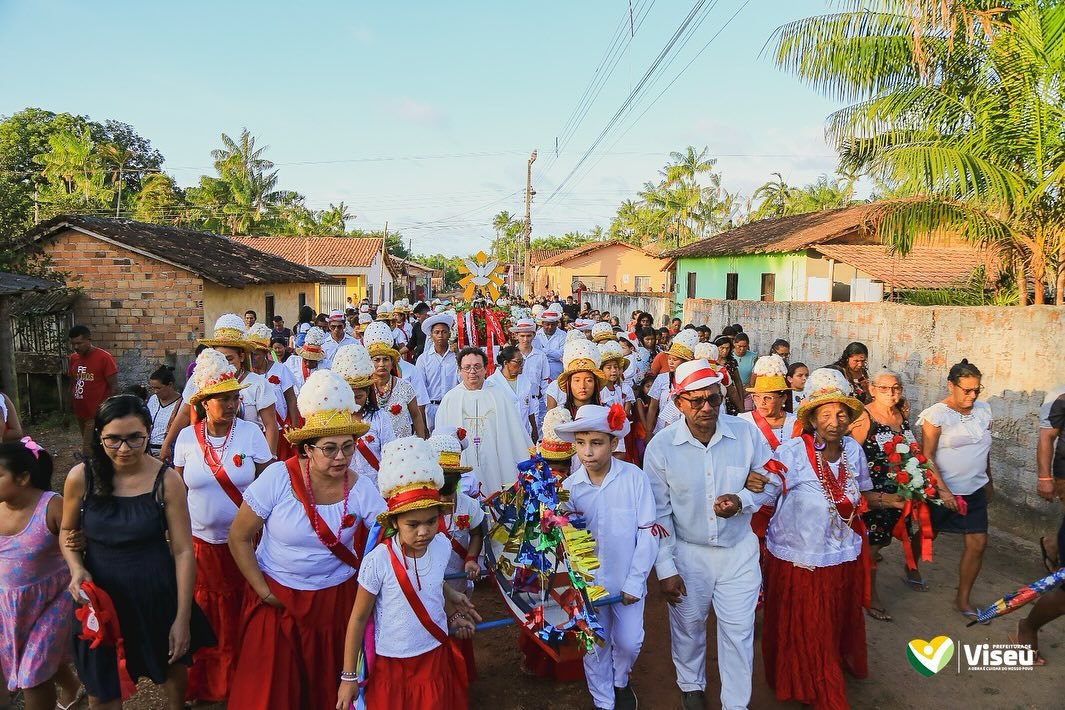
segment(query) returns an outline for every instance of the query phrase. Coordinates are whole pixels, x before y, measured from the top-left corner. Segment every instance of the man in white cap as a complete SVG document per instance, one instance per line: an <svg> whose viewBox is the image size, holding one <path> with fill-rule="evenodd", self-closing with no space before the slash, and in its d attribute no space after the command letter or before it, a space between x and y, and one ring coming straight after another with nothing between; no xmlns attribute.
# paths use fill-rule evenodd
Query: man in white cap
<svg viewBox="0 0 1065 710"><path fill-rule="evenodd" d="M717 654L721 687L720 704L727 710L746 708L751 696L755 610L761 582L758 542L751 528L751 515L761 504L773 501L776 482L770 481L759 494L745 489L750 472L768 476L765 464L773 454L755 428L737 418L719 413L724 394L721 384L725 374L703 359L693 359L677 367L672 397L683 417L661 430L646 447L644 466L656 498L657 522L667 531L662 535L655 569L661 589L668 603L672 652L684 710L702 710L705 706L706 621L711 606L717 618Z"/></svg>
<svg viewBox="0 0 1065 710"><path fill-rule="evenodd" d="M417 377L426 392L427 402L424 413L428 429L431 434L435 426L436 411L444 396L458 384L458 367L450 342L451 331L454 325L454 319L450 314L442 313L425 318L418 327L427 339L425 348L416 361Z"/></svg>
<svg viewBox="0 0 1065 710"><path fill-rule="evenodd" d="M345 345L358 343L355 339L346 333L347 324L344 310L337 309L332 311L329 315L327 323L329 338L322 344L323 358L319 365L319 369L327 369L331 367L332 359L338 349Z"/></svg>
<svg viewBox="0 0 1065 710"><path fill-rule="evenodd" d="M561 304L552 304L540 316L541 328L537 331L533 342L534 346L544 352L548 360L551 380L556 380L563 370L562 355L565 344L565 334L559 327L562 314Z"/></svg>
<svg viewBox="0 0 1065 710"><path fill-rule="evenodd" d="M536 327L533 318L520 318L510 329L510 333L514 339L519 351L524 359L524 366L523 373L530 382L531 386L530 396L533 401L532 411L536 417L536 430L540 431L546 410L546 404L544 398L544 390L552 381L548 359L545 353L534 346L534 339L536 335Z"/></svg>

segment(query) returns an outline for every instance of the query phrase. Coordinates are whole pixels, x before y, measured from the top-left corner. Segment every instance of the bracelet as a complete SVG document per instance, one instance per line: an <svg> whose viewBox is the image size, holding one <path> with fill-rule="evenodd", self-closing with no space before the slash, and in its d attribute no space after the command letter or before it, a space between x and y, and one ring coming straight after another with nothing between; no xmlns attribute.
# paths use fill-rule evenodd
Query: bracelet
<svg viewBox="0 0 1065 710"><path fill-rule="evenodd" d="M462 618L466 618L464 613L460 612L456 612L448 618L448 625L453 624L456 619Z"/></svg>
<svg viewBox="0 0 1065 710"><path fill-rule="evenodd" d="M340 680L343 682L359 682L359 676L358 672L349 672L345 671L340 673Z"/></svg>
<svg viewBox="0 0 1065 710"><path fill-rule="evenodd" d="M1052 477L1038 477L1037 481L1052 481L1055 479Z"/></svg>

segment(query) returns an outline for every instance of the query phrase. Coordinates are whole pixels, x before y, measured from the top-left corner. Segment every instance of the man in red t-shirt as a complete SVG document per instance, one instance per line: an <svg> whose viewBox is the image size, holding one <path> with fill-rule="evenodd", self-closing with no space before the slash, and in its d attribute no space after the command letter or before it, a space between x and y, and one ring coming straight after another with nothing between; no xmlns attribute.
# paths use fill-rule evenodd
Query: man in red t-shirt
<svg viewBox="0 0 1065 710"><path fill-rule="evenodd" d="M82 452L86 457L91 455L91 449L94 417L97 409L102 402L117 391L117 365L111 354L105 350L93 346L89 329L82 325L75 325L68 334L73 352L69 355L68 372L72 386L72 408L82 436Z"/></svg>

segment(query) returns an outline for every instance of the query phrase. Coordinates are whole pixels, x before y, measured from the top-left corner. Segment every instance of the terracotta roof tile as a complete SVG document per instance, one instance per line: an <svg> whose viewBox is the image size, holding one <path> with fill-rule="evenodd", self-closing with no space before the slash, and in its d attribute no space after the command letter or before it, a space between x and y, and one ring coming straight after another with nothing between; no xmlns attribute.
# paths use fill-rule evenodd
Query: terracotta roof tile
<svg viewBox="0 0 1065 710"><path fill-rule="evenodd" d="M530 262L533 267L543 265L543 262L553 257L568 251L567 249L530 249ZM519 271L523 265L523 264L518 263Z"/></svg>
<svg viewBox="0 0 1065 710"><path fill-rule="evenodd" d="M383 241L379 238L332 237L252 237L243 236L231 238L234 242L276 255L294 263L312 267L335 266L366 267L371 266L375 258L381 251Z"/></svg>
<svg viewBox="0 0 1065 710"><path fill-rule="evenodd" d="M563 264L572 259L603 248L620 245L636 251L639 251L651 257L657 258L657 255L651 253L638 247L623 241L616 240L601 242L590 242L568 250L564 250L536 264L539 266L555 266Z"/></svg>
<svg viewBox="0 0 1065 710"><path fill-rule="evenodd" d="M969 247L933 247L917 246L905 257L889 254L885 247L878 245L847 245L825 244L814 249L827 257L854 267L895 288L940 288L965 284L969 279L973 269L982 266L988 267L988 273L995 271L989 253Z"/></svg>

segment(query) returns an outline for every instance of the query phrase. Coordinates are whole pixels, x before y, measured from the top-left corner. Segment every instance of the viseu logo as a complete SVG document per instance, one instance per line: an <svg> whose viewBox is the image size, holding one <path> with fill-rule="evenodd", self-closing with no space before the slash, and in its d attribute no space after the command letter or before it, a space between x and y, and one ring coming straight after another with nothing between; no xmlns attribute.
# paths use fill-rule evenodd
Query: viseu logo
<svg viewBox="0 0 1065 710"><path fill-rule="evenodd" d="M907 647L907 658L914 669L924 676L929 677L941 671L951 660L955 651L953 642L948 636L938 636L929 641L918 639L911 640Z"/></svg>

